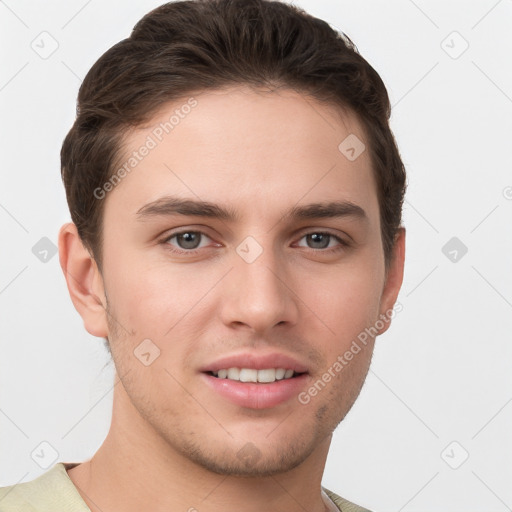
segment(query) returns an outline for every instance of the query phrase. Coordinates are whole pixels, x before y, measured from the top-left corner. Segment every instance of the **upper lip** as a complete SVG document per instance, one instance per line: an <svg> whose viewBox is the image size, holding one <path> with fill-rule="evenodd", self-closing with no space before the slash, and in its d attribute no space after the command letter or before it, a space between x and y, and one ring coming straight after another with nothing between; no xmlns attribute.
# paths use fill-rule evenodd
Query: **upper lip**
<svg viewBox="0 0 512 512"><path fill-rule="evenodd" d="M264 354L246 353L234 354L222 357L213 362L206 365L199 370L203 372L216 372L222 369L227 369L235 367L260 370L264 369L277 368L291 369L298 373L306 373L308 370L306 366L294 358L285 354L275 352Z"/></svg>

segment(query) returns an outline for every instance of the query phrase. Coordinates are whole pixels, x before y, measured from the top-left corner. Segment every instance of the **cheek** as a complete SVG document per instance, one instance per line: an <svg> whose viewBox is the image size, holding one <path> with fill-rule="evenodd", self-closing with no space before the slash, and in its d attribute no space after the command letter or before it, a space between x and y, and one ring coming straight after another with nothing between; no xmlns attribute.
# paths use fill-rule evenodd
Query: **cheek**
<svg viewBox="0 0 512 512"><path fill-rule="evenodd" d="M116 313L120 317L120 321L126 322L126 329L137 333L138 337L152 335L158 337L163 335L176 323L185 316L207 290L207 283L202 284L189 272L182 272L169 266L155 265L149 267L143 264L136 264L125 260L124 264L109 269L106 273L109 277L106 287L109 297L109 302L114 305Z"/></svg>
<svg viewBox="0 0 512 512"><path fill-rule="evenodd" d="M316 286L312 286L311 279L307 279L308 285L304 286L299 294L318 320L324 323L324 329L338 339L345 339L356 334L377 319L379 312L382 276L378 271L374 271L371 266L359 267L346 267L336 271L332 271L316 281Z"/></svg>

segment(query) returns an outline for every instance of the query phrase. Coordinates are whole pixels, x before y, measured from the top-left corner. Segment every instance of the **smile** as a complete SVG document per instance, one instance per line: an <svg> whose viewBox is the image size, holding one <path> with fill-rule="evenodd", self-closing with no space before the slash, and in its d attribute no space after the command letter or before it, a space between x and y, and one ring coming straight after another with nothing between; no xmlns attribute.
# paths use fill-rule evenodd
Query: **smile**
<svg viewBox="0 0 512 512"><path fill-rule="evenodd" d="M218 378L242 382L261 383L270 383L281 380L290 379L300 374L291 369L279 368L258 369L233 367L228 369L221 369L211 372L211 374Z"/></svg>

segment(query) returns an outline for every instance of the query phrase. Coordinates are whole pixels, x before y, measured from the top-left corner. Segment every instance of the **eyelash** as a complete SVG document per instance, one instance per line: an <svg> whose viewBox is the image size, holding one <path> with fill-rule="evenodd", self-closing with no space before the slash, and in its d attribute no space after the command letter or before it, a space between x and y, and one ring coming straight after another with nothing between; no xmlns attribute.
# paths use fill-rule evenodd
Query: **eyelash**
<svg viewBox="0 0 512 512"><path fill-rule="evenodd" d="M200 234L210 238L206 233L196 230L185 230L173 233L162 240L161 243L165 245L172 253L180 255L185 254L190 255L194 255L201 251L203 248L186 250L182 249L171 248L169 241L179 235L189 233ZM302 235L300 239L312 234L326 235L338 241L340 245L325 249L320 249L306 248L310 251L328 254L335 253L350 246L350 244L336 235L329 232L321 231L312 231Z"/></svg>

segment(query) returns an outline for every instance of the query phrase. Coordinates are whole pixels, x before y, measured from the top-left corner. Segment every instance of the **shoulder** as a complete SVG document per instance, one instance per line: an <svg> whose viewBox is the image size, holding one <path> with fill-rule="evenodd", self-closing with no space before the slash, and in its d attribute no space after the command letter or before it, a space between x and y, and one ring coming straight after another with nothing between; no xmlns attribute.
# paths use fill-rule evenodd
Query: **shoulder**
<svg viewBox="0 0 512 512"><path fill-rule="evenodd" d="M67 474L64 463L58 463L50 469L30 482L24 482L0 488L0 512L54 512L54 510L80 512L91 512L88 508Z"/></svg>
<svg viewBox="0 0 512 512"><path fill-rule="evenodd" d="M323 488L324 491L329 497L337 506L341 512L372 512L365 508L359 506L339 496L333 492L325 488Z"/></svg>

